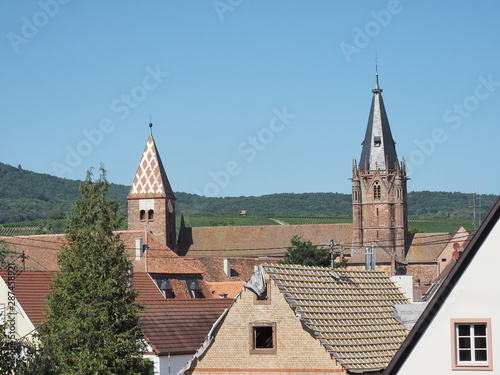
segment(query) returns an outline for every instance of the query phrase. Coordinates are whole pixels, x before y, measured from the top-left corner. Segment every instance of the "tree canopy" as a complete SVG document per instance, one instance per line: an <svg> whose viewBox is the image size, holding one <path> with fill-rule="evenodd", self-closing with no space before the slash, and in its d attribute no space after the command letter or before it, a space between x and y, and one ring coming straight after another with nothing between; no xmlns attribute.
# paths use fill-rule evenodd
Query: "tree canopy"
<svg viewBox="0 0 500 375"><path fill-rule="evenodd" d="M59 273L54 276L48 300L48 309L46 322L39 331L43 356L50 358L51 367L44 372L51 374L146 374L148 364L141 357L144 347L140 321L141 306L135 301L136 293L131 287L131 265L123 244L113 232L117 224L117 203L107 197L109 185L106 179L105 171L101 167L101 175L97 181L92 181L92 172L88 172L86 180L80 185L80 196L69 219L69 228L66 234L66 238L58 257Z"/></svg>
<svg viewBox="0 0 500 375"><path fill-rule="evenodd" d="M311 266L330 267L331 265L332 250L315 245L314 246L310 240L302 241L300 236L296 235L292 237L291 242L292 246L288 247L283 260L282 261L283 264L298 264L306 266ZM334 262L334 267L341 267L344 265L344 261ZM334 260L341 257L339 252L334 252L333 254Z"/></svg>

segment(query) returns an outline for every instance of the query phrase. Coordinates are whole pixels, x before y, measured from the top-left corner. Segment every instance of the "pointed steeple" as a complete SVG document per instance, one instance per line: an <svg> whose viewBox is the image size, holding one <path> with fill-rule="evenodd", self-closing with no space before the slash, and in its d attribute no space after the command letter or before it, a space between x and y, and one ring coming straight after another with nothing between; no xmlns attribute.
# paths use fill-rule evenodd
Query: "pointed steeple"
<svg viewBox="0 0 500 375"><path fill-rule="evenodd" d="M168 179L165 171L151 131L149 136L137 171L131 189L127 198L153 198L168 197L172 199L176 199ZM152 125L150 122L149 126L152 130Z"/></svg>
<svg viewBox="0 0 500 375"><path fill-rule="evenodd" d="M376 68L376 82L375 87L372 91L373 95L369 117L361 155L359 166L360 170L374 170L378 169L385 170L393 170L398 161L395 145L395 141L393 140L389 123L383 100L381 94L383 90L379 88L378 73Z"/></svg>

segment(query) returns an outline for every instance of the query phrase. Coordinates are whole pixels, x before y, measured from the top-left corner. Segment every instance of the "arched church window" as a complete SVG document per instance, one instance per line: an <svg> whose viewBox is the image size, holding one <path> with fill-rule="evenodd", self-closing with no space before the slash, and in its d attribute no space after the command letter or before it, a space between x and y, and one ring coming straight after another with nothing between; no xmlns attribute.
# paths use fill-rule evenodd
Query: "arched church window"
<svg viewBox="0 0 500 375"><path fill-rule="evenodd" d="M150 209L148 212L148 220L154 220L154 210Z"/></svg>
<svg viewBox="0 0 500 375"><path fill-rule="evenodd" d="M143 221L145 220L145 210L140 210L140 220Z"/></svg>

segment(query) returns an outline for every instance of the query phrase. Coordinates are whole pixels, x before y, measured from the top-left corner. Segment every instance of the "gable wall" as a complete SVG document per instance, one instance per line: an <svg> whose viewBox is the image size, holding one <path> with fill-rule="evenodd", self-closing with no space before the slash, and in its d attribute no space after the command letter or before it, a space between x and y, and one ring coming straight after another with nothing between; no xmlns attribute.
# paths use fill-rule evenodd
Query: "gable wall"
<svg viewBox="0 0 500 375"><path fill-rule="evenodd" d="M35 331L35 327L27 316L18 300L15 297L15 278L11 279L10 283L13 288L14 293L10 291L7 284L10 281L6 281L0 276L0 310L2 310L3 316L1 319L0 324L6 324L6 333L9 338L15 338L15 340L21 340L22 337L25 340L32 340L32 335Z"/></svg>
<svg viewBox="0 0 500 375"><path fill-rule="evenodd" d="M271 288L271 305L254 305L254 293L244 289L241 294L236 300L222 324L211 346L197 364L193 374L215 374L223 372L225 374L257 374L256 370L278 374L333 374L344 373L340 366L331 357L318 340L314 338L302 328L302 325L280 293L277 287L273 284ZM277 354L250 354L249 322L275 322L277 337Z"/></svg>
<svg viewBox="0 0 500 375"><path fill-rule="evenodd" d="M500 253L497 248L500 241L500 222L497 222L493 229L442 307L398 373L406 375L420 375L424 373L430 373L443 375L460 373L464 375L477 374L484 374L484 371L451 371L451 319L466 318L491 319L492 333L493 363L493 371L488 373L497 373L500 368L498 361L500 357L500 310L496 301L498 294L498 283L495 277L498 273L498 266L500 262Z"/></svg>

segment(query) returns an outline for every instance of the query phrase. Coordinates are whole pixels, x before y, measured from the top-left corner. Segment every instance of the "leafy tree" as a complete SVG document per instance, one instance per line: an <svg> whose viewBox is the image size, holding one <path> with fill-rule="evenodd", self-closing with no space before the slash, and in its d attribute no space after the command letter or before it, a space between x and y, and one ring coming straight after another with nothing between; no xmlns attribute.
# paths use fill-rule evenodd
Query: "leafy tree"
<svg viewBox="0 0 500 375"><path fill-rule="evenodd" d="M47 374L98 374L102 375L121 374L146 374L150 363L140 358L144 348L139 320L142 307L135 301L136 293L130 286L131 265L124 247L118 236L113 233L117 223L116 216L118 204L107 197L108 187L105 171L102 167L100 178L93 183L91 170L87 173L87 177L80 187L80 196L69 219L69 226L64 243L58 256L59 273L55 274L48 299L48 310L45 323L40 329L40 338L42 350L42 359L51 363L50 368L42 371Z"/></svg>
<svg viewBox="0 0 500 375"><path fill-rule="evenodd" d="M291 240L292 246L287 248L284 259L281 263L286 264L298 264L306 266L312 266L331 267L331 250L314 245L309 240L305 241L302 241L300 236L295 235ZM346 263L343 261L334 263L334 267L341 267ZM339 252L333 252L334 259L341 256Z"/></svg>
<svg viewBox="0 0 500 375"><path fill-rule="evenodd" d="M0 325L0 374L19 375L33 375L40 373L34 369L33 362L35 353L34 346L30 343L20 339L12 339L7 333L8 329L8 324Z"/></svg>

